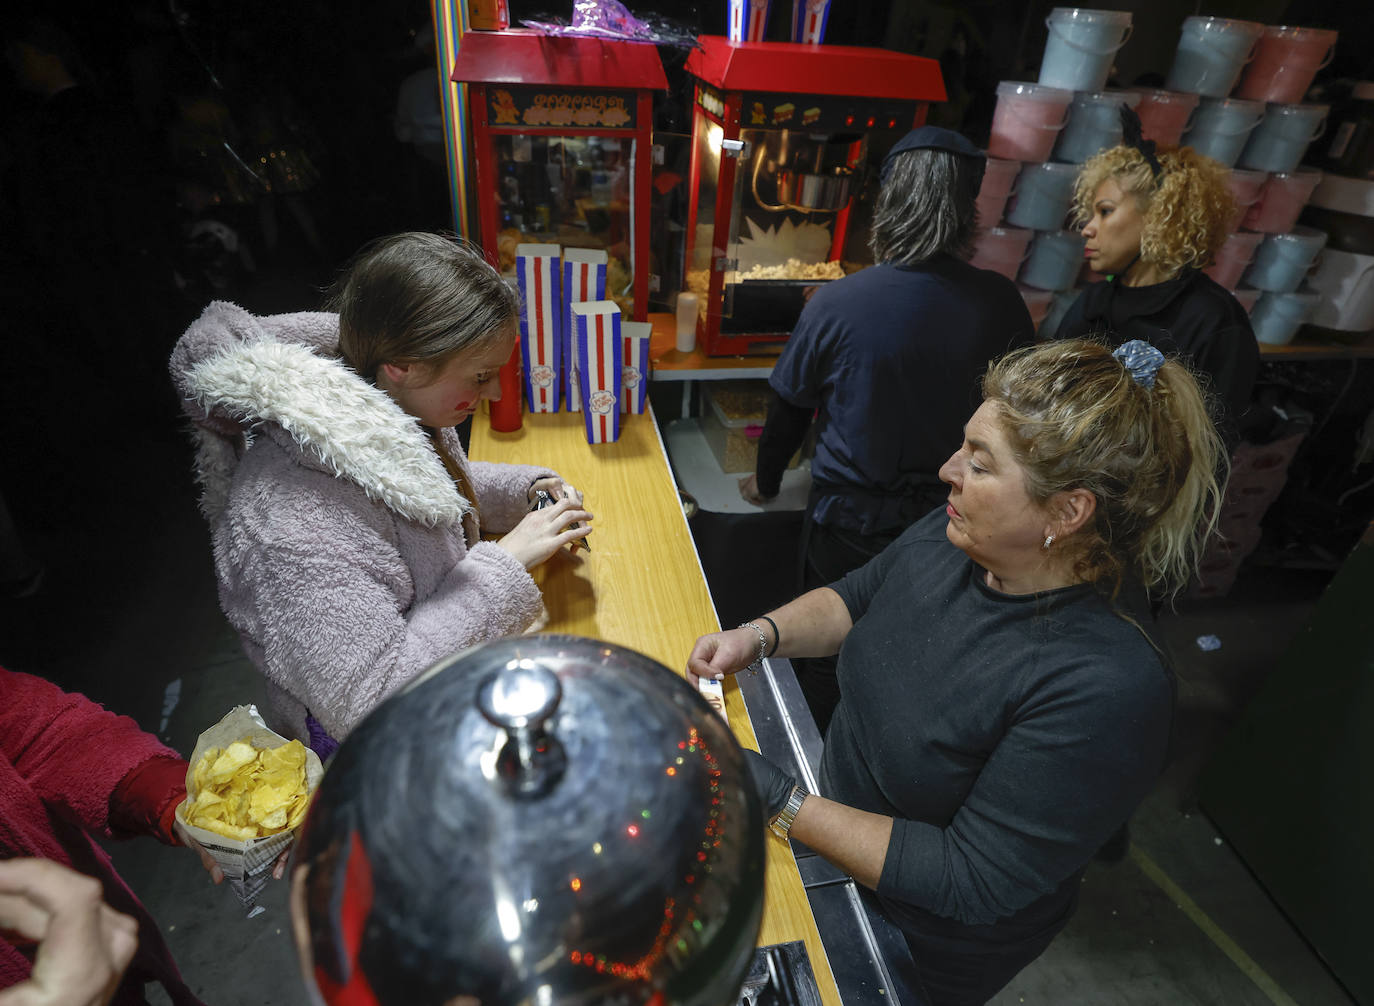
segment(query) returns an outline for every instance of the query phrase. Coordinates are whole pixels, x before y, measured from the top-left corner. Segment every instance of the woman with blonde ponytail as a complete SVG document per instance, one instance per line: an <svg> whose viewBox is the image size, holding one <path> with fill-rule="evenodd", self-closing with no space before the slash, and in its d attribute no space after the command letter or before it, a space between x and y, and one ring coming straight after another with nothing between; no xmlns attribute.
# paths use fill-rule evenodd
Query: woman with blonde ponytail
<svg viewBox="0 0 1374 1006"><path fill-rule="evenodd" d="M818 794L807 794L790 775L751 751L751 768L775 830L788 832L870 888L911 949L917 972L910 976L934 1006L982 1004L1043 950L1072 915L1082 870L1151 789L1164 765L1175 691L1171 672L1149 634L1148 592L1169 596L1189 581L1213 527L1223 491L1224 453L1203 391L1187 367L1140 340L1113 349L1099 342L1065 340L1017 350L994 363L982 382L983 402L964 428L963 442L939 472L949 489L947 506L924 517L867 565L743 627L699 638L687 664L690 673L711 678L737 672L766 652L786 657L837 654L840 700L825 739Z"/></svg>

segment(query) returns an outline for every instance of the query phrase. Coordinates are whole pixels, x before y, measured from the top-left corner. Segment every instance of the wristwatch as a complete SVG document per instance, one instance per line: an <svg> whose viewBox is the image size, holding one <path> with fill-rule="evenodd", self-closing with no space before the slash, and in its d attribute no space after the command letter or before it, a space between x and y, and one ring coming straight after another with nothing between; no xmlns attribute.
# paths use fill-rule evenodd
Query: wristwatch
<svg viewBox="0 0 1374 1006"><path fill-rule="evenodd" d="M794 786L784 807L770 823L769 828L775 835L784 840L788 839L791 826L804 801L809 794L800 786Z"/></svg>

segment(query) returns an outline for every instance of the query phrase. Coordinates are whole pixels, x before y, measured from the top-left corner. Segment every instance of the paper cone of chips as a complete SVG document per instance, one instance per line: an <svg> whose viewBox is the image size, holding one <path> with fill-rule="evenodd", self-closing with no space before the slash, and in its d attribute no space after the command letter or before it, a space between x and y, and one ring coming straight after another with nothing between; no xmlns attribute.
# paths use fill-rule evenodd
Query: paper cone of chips
<svg viewBox="0 0 1374 1006"><path fill-rule="evenodd" d="M621 325L623 346L622 386L620 412L625 413L641 414L645 411L647 400L647 389L650 372L649 354L652 325L647 322L633 322L623 321Z"/></svg>
<svg viewBox="0 0 1374 1006"><path fill-rule="evenodd" d="M572 304L604 300L606 295L607 276L609 257L606 251L597 249L565 248L562 254L562 277L564 357L565 365L564 378L568 411L581 411L581 400L577 377L576 343L572 310Z"/></svg>
<svg viewBox="0 0 1374 1006"><path fill-rule="evenodd" d="M594 444L618 440L620 428L620 400L623 376L623 341L619 306L612 301L578 303L572 306L576 339L579 387L583 403L585 433L588 442Z"/></svg>
<svg viewBox="0 0 1374 1006"><path fill-rule="evenodd" d="M294 840L294 831L303 820L324 770L317 754L297 741L290 741L267 728L254 705L235 707L218 723L201 734L192 753L187 774L187 798L176 808L176 817L194 839L213 856L245 907L251 907L268 879L275 860Z"/></svg>
<svg viewBox="0 0 1374 1006"><path fill-rule="evenodd" d="M523 243L516 246L516 273L521 296L520 329L525 378L525 395L530 413L558 412L561 390L564 340L562 336L563 300L560 294L560 245Z"/></svg>

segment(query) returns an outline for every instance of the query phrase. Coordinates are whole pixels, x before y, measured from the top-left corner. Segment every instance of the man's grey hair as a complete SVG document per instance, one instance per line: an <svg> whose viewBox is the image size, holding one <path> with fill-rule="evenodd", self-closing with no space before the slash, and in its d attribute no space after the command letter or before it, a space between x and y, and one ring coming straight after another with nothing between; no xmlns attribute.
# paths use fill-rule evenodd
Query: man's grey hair
<svg viewBox="0 0 1374 1006"><path fill-rule="evenodd" d="M981 173L975 159L935 149L917 149L896 156L877 199L869 243L875 262L908 265L923 263L942 253L965 259L971 256L978 222L976 202Z"/></svg>

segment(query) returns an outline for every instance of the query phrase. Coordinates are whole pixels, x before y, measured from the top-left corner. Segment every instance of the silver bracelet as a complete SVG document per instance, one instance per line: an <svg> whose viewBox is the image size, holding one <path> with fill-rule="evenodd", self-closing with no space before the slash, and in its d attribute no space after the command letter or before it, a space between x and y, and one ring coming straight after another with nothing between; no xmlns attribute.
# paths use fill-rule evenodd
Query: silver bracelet
<svg viewBox="0 0 1374 1006"><path fill-rule="evenodd" d="M765 654L767 646L767 637L763 630L753 621L749 621L741 624L738 628L750 627L758 634L758 653L756 658L749 666L753 667L760 666Z"/></svg>
<svg viewBox="0 0 1374 1006"><path fill-rule="evenodd" d="M795 785L783 809L769 824L770 830L781 839L788 840L790 829L804 801L809 794L799 785Z"/></svg>

